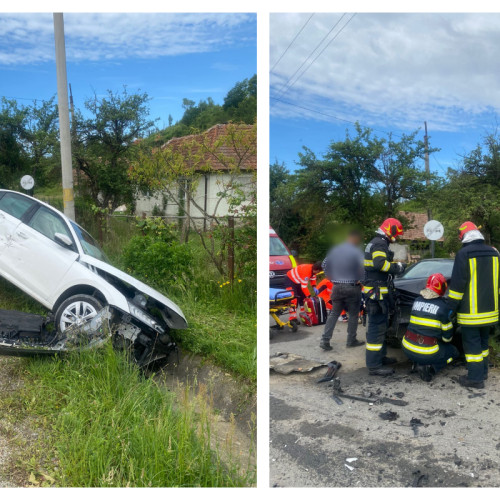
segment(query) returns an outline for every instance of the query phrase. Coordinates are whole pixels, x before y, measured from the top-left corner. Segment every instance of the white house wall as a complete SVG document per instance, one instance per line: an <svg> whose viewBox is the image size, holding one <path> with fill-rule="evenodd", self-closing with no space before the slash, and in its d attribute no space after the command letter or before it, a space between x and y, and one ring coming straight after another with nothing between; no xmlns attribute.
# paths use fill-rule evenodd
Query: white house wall
<svg viewBox="0 0 500 500"><path fill-rule="evenodd" d="M208 214L214 214L218 217L228 215L228 204L226 198L219 201L220 197L219 193L224 190L223 186L227 184L231 179L231 175L227 174L216 174L212 173L207 175L207 210ZM164 203L163 196L161 194L154 196L142 196L137 199L136 204L136 215L140 216L144 214L151 215L154 209L155 205L167 216L178 216L179 210L178 206L171 201L168 201L165 211L163 208ZM248 193L252 191L254 180L254 176L249 173L243 173L238 176L233 178L234 182L240 185L243 190ZM205 178L201 177L198 182L193 198L196 203L203 209L204 205L205 191ZM203 213L192 204L190 213L192 217L203 217ZM178 192L176 188L175 192L176 196Z"/></svg>

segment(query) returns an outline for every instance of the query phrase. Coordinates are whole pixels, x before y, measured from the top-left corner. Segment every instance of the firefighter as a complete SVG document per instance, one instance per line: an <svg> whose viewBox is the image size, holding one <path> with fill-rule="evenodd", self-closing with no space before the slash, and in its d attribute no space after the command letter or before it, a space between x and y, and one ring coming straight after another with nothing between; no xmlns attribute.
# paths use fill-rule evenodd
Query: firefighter
<svg viewBox="0 0 500 500"><path fill-rule="evenodd" d="M484 388L484 381L488 376L489 332L491 327L498 323L499 315L498 301L499 297L499 255L492 247L485 244L483 236L475 224L467 220L459 228L458 235L462 245L456 256L453 268L448 299L451 307L457 314L457 322L461 327L462 340L467 364L468 375L459 377L459 382L463 387Z"/></svg>
<svg viewBox="0 0 500 500"><path fill-rule="evenodd" d="M409 326L402 343L405 353L417 366L417 370L422 380L430 382L435 374L459 356L458 348L450 344L453 334L453 325L450 318L453 312L443 297L447 287L446 278L440 273L436 273L429 276L425 288L420 293L421 297L415 299L412 308Z"/></svg>
<svg viewBox="0 0 500 500"><path fill-rule="evenodd" d="M309 283L313 288L316 286L316 275L322 271L322 261L318 261L313 264L303 264L299 265L287 272L287 276L289 281L288 286L293 288L295 297L297 298L297 306L299 306L303 303L304 299L311 295L308 286Z"/></svg>
<svg viewBox="0 0 500 500"><path fill-rule="evenodd" d="M387 357L385 338L388 325L389 312L392 308L393 298L388 286L389 276L403 272L405 268L404 263L392 262L394 255L389 249L389 243L395 242L397 238L403 234L403 228L401 222L394 218L387 218L378 229L376 235L366 246L364 259L365 279L363 290L367 302L368 322L366 337L366 363L370 375L386 376L392 374L394 370L385 366L396 363L396 359Z"/></svg>

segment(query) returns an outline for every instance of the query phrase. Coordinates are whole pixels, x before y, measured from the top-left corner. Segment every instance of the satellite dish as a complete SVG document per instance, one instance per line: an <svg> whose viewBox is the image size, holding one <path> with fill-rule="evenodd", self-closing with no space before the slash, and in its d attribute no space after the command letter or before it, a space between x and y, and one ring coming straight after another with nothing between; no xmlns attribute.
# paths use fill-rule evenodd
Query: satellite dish
<svg viewBox="0 0 500 500"><path fill-rule="evenodd" d="M423 231L425 236L430 240L438 240L444 235L444 230L443 226L439 221L435 220L429 220L425 225Z"/></svg>
<svg viewBox="0 0 500 500"><path fill-rule="evenodd" d="M35 183L33 177L29 175L24 175L21 179L20 183L22 188L27 191L33 189Z"/></svg>

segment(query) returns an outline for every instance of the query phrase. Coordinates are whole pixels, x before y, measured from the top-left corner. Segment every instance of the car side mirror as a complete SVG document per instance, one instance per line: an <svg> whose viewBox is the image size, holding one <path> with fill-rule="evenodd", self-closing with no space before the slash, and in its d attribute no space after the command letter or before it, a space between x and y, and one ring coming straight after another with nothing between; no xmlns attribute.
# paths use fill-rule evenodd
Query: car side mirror
<svg viewBox="0 0 500 500"><path fill-rule="evenodd" d="M295 258L298 256L298 252L295 250L291 250L291 255Z"/></svg>
<svg viewBox="0 0 500 500"><path fill-rule="evenodd" d="M72 248L73 244L72 240L67 235L60 233L55 233L54 237L56 242L67 248Z"/></svg>

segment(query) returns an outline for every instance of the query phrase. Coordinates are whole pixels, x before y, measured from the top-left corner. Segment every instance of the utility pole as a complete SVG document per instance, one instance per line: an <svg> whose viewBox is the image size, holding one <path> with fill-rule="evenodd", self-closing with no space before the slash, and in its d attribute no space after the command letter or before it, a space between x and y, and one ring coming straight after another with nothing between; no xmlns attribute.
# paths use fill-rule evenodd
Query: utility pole
<svg viewBox="0 0 500 500"><path fill-rule="evenodd" d="M70 96L69 94L70 102L71 124L71 136L72 144L75 144L76 138L76 127L75 114L73 97L72 92L72 87L70 82L69 84L69 88ZM80 184L80 170L76 168L76 175L77 177L76 181L78 188Z"/></svg>
<svg viewBox="0 0 500 500"><path fill-rule="evenodd" d="M426 182L426 186L429 187L430 183L430 176L429 153L428 140L427 125L427 121L424 122L425 130L424 142L425 148L425 160ZM435 241L431 239L431 255L433 259L435 255ZM432 212L429 206L427 211L428 215L428 220L432 220Z"/></svg>
<svg viewBox="0 0 500 500"><path fill-rule="evenodd" d="M53 13L56 62L58 101L60 140L63 194L64 214L71 219L75 219L72 161L71 146L71 136L69 119L68 96L64 31L64 22L62 13Z"/></svg>

